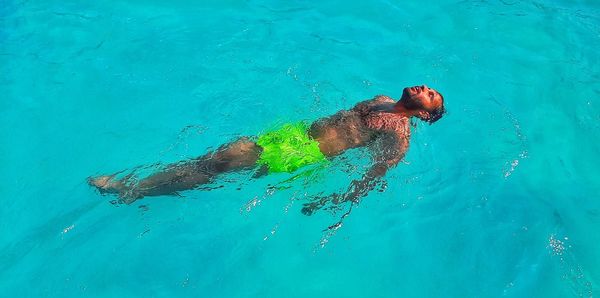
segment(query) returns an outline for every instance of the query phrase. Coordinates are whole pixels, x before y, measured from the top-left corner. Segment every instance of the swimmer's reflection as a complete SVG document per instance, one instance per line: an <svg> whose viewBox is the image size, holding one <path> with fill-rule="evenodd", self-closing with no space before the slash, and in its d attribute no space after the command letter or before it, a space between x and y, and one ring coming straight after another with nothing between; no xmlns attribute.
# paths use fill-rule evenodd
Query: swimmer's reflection
<svg viewBox="0 0 600 298"><path fill-rule="evenodd" d="M394 167L400 162L408 148L410 135L410 118L415 117L432 124L440 119L445 112L443 95L431 88L423 85L404 88L400 100L396 101L387 96L377 96L370 100L360 102L349 110L343 110L329 117L320 119L309 125L302 123L289 124L258 137L244 137L197 158L167 166L163 171L155 173L139 181L133 182L127 176L117 180L116 174L90 178L89 183L97 188L103 193L117 194L122 202L130 203L145 196L154 196L176 194L180 191L192 189L211 182L221 173L257 168L260 175L275 172L291 172L303 166L323 161L341 154L348 149L367 146L373 154L373 164L361 179L352 181L350 186L346 192L318 199L304 205L302 212L308 215L329 203L337 204L349 201L355 202L374 188L390 167Z"/></svg>

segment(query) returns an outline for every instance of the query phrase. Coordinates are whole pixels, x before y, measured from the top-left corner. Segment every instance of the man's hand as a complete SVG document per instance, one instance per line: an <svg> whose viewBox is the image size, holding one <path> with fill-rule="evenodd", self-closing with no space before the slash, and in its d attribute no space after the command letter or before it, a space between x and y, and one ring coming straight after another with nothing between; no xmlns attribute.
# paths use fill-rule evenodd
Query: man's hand
<svg viewBox="0 0 600 298"><path fill-rule="evenodd" d="M302 209L301 212L305 215L309 216L313 214L316 210L323 208L328 202L331 202L335 204L339 204L341 202L340 199L342 195L335 193L327 196L323 196L315 197L315 198L312 202L304 204Z"/></svg>
<svg viewBox="0 0 600 298"><path fill-rule="evenodd" d="M304 215L310 216L317 210L322 208L329 203L336 205L346 202L358 203L359 199L364 196L376 186L386 172L388 167L380 165L375 165L359 180L353 180L347 191L342 194L334 193L330 195L322 197L316 197L312 202L304 204L304 205L301 211Z"/></svg>
<svg viewBox="0 0 600 298"><path fill-rule="evenodd" d="M383 136L379 148L372 148L375 163L361 179L352 181L346 192L342 194L335 193L324 197L319 197L309 203L305 204L301 211L304 215L311 215L317 210L322 208L329 203L336 205L346 202L357 203L361 197L365 196L377 186L387 172L389 168L396 166L403 157L409 145L403 135L393 133L389 133Z"/></svg>

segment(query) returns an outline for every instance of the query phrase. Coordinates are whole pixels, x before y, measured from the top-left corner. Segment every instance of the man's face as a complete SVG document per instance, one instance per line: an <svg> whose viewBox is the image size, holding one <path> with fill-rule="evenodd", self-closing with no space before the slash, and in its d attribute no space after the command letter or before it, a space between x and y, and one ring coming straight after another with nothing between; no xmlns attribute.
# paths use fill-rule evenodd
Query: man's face
<svg viewBox="0 0 600 298"><path fill-rule="evenodd" d="M400 102L408 109L416 110L421 109L429 112L435 110L443 105L443 100L441 94L435 90L426 86L426 85L419 86L407 87L403 89L403 93Z"/></svg>

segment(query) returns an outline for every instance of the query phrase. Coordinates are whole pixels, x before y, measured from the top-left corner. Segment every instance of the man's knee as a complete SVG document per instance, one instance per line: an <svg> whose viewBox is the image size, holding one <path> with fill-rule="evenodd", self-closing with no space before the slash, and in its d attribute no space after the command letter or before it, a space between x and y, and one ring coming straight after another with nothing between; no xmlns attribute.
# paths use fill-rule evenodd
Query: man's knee
<svg viewBox="0 0 600 298"><path fill-rule="evenodd" d="M258 156L262 152L262 148L255 143L247 137L244 137L228 145L222 150L220 150L223 156L227 158L236 158Z"/></svg>
<svg viewBox="0 0 600 298"><path fill-rule="evenodd" d="M212 164L218 172L230 170L245 167L254 166L262 151L261 147L247 137L243 137L232 143L222 146L212 157Z"/></svg>
<svg viewBox="0 0 600 298"><path fill-rule="evenodd" d="M252 151L261 150L259 146L253 141L249 138L247 137L243 137L233 143L240 151Z"/></svg>

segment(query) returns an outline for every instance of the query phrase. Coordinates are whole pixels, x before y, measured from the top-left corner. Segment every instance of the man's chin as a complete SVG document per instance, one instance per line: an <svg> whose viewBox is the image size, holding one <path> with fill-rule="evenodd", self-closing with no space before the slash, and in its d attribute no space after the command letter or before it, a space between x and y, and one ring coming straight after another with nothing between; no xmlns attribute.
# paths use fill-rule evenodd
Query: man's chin
<svg viewBox="0 0 600 298"><path fill-rule="evenodd" d="M407 87L403 89L402 95L400 99L401 100L402 100L406 99L410 97L409 88L410 87Z"/></svg>

